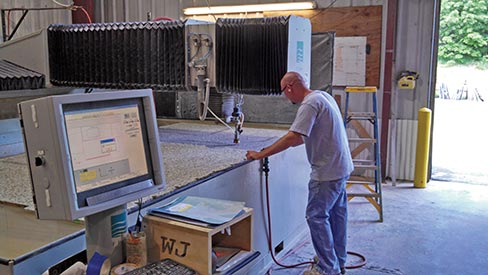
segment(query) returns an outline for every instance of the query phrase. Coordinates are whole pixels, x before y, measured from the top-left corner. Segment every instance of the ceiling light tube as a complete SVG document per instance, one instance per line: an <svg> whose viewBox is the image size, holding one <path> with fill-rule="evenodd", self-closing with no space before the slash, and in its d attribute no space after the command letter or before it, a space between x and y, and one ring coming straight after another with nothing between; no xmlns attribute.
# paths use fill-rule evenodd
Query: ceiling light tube
<svg viewBox="0 0 488 275"><path fill-rule="evenodd" d="M243 5L221 6L201 7L187 8L182 11L186 15L196 15L219 14L237 13L258 12L271 11L294 10L300 10L313 9L316 7L315 2L290 2L286 3L259 4L251 5Z"/></svg>

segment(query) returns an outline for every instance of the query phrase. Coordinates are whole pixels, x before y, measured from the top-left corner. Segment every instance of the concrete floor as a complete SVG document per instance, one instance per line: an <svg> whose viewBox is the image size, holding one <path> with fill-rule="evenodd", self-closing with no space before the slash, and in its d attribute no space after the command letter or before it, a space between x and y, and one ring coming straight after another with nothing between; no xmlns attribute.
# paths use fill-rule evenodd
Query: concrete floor
<svg viewBox="0 0 488 275"><path fill-rule="evenodd" d="M484 274L488 274L488 186L449 182L430 181L426 189L414 189L411 184L400 184L395 187L385 184L383 190L384 212L384 223L376 222L378 215L371 205L358 197L349 203L349 217L348 250L360 253L367 258L367 263L361 269L348 269L347 274L357 275L390 274L397 275L410 274L417 275ZM308 235L289 254L278 256L286 265L309 260L315 255ZM267 274L284 275L302 274L308 267L284 269L274 264ZM355 264L358 258L349 257L348 264Z"/></svg>

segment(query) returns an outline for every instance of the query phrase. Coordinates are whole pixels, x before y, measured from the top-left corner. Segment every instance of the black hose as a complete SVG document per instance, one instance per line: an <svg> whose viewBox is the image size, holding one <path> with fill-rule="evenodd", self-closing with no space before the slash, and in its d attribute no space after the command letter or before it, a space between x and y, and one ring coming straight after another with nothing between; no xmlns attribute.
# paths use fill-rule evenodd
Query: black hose
<svg viewBox="0 0 488 275"><path fill-rule="evenodd" d="M262 170L265 174L266 194L267 215L268 223L268 247L273 260L276 264L282 267L287 268L292 268L297 267L303 265L311 264L312 265L315 263L312 261L303 262L291 265L286 265L279 262L278 261L275 257L272 248L272 235L271 231L272 226L271 226L269 194L269 179L268 181L269 175L269 162L268 158L264 158L263 163Z"/></svg>
<svg viewBox="0 0 488 275"><path fill-rule="evenodd" d="M269 160L267 157L263 159L261 171L265 174L266 199L267 212L268 228L268 247L273 260L276 264L282 267L287 268L294 268L303 265L309 264L313 265L316 263L313 261L308 261L295 264L291 265L286 265L281 263L275 258L272 247L272 235L271 216L270 211L269 188ZM367 263L365 256L357 252L347 251L347 254L355 256L361 259L361 262L357 263L357 264L345 266L346 269L354 269L359 268L363 266Z"/></svg>
<svg viewBox="0 0 488 275"><path fill-rule="evenodd" d="M352 255L357 257L361 259L361 262L357 263L357 264L345 266L346 269L356 269L361 267L365 265L367 262L366 257L361 254L356 252L348 251L347 252L348 255Z"/></svg>

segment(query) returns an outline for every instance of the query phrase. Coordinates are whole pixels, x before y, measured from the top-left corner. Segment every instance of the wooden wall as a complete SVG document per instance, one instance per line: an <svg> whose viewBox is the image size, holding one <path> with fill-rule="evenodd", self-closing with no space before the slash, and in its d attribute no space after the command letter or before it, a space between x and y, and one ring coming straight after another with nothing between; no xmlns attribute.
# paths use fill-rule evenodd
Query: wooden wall
<svg viewBox="0 0 488 275"><path fill-rule="evenodd" d="M336 31L336 37L355 36L366 36L370 50L366 57L366 86L380 86L381 44L382 22L382 6L357 6L355 7L347 7L323 9L319 9L307 11L281 12L268 12L264 14L267 17L293 14L293 15L310 18L312 26L312 32Z"/></svg>

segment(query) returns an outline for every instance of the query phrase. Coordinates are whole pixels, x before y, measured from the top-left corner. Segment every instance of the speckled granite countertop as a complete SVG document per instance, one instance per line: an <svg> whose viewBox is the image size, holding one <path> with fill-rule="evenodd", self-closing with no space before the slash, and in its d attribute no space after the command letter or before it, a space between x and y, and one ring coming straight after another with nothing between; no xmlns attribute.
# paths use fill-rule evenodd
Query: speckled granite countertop
<svg viewBox="0 0 488 275"><path fill-rule="evenodd" d="M234 133L229 129L219 125L210 125L203 123L191 123L178 123L160 127L160 135L167 186L164 191L153 196L162 196L199 180L204 179L214 174L245 162L245 154L247 150L258 150L273 143L277 138L283 135L287 131L252 128L245 128L239 144L233 144ZM0 159L0 201L24 206L28 209L34 209L30 179L25 153Z"/></svg>

